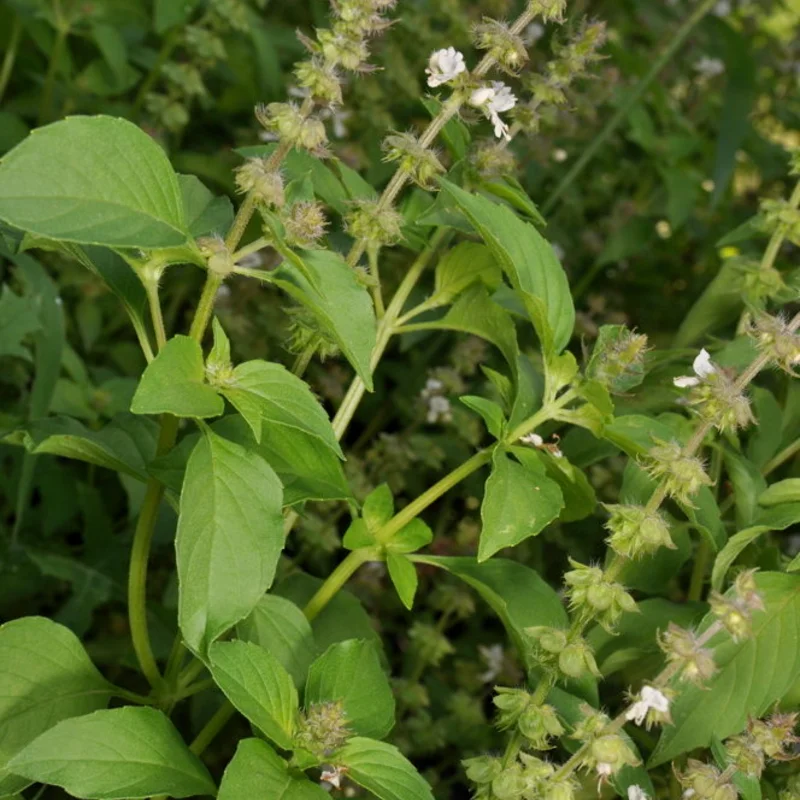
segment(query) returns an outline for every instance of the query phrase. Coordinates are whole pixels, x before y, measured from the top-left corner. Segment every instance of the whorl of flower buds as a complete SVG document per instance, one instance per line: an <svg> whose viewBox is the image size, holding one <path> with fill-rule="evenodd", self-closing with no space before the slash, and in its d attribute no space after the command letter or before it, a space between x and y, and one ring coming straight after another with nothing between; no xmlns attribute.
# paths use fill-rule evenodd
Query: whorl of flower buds
<svg viewBox="0 0 800 800"><path fill-rule="evenodd" d="M501 144L490 140L483 140L478 142L470 154L469 159L476 171L481 177L490 179L513 174L517 171L517 162L512 152Z"/></svg>
<svg viewBox="0 0 800 800"><path fill-rule="evenodd" d="M512 32L506 23L484 17L482 22L474 27L473 32L475 47L480 50L485 50L489 56L495 60L500 68L510 74L517 74L527 61L528 57L527 49L523 40L520 36Z"/></svg>
<svg viewBox="0 0 800 800"><path fill-rule="evenodd" d="M358 200L353 203L353 208L346 216L345 220L347 232L354 238L366 242L368 247L377 247L394 244L402 238L402 230L403 218L398 212L391 208L382 208L376 200Z"/></svg>
<svg viewBox="0 0 800 800"><path fill-rule="evenodd" d="M324 124L318 119L311 117L305 117L295 105L290 103L272 103L266 106L257 106L256 111L256 116L260 124L269 132L276 134L280 140L296 148L307 150L318 156L323 157L328 154L326 146L327 140Z"/></svg>
<svg viewBox="0 0 800 800"><path fill-rule="evenodd" d="M670 528L664 516L657 511L649 512L642 506L619 504L604 505L611 515L605 526L612 534L606 541L615 552L627 558L636 559L653 553L662 546L671 549L676 547L671 537Z"/></svg>
<svg viewBox="0 0 800 800"><path fill-rule="evenodd" d="M743 257L734 257L726 260L726 265L738 275L740 290L746 302L759 308L763 307L765 299L779 298L787 289L782 273L772 265L761 265L759 261Z"/></svg>
<svg viewBox="0 0 800 800"><path fill-rule="evenodd" d="M794 368L800 364L800 335L793 329L788 321L782 316L775 316L761 315L751 325L748 332L755 341L758 348L761 352L767 354L773 363L793 376L798 375Z"/></svg>
<svg viewBox="0 0 800 800"><path fill-rule="evenodd" d="M316 101L323 105L329 106L340 105L342 101L341 83L334 69L330 68L322 59L315 57L309 60L300 62L294 67L299 86L307 90L310 96Z"/></svg>
<svg viewBox="0 0 800 800"><path fill-rule="evenodd" d="M609 720L606 715L584 703L581 707L582 717L570 735L588 748L582 759L582 767L595 771L601 783L614 775L626 765L637 765L639 760L625 740L619 734L606 732Z"/></svg>
<svg viewBox="0 0 800 800"><path fill-rule="evenodd" d="M771 234L777 233L783 236L796 245L800 245L800 210L785 199L766 199L761 202L761 228Z"/></svg>
<svg viewBox="0 0 800 800"><path fill-rule="evenodd" d="M713 483L706 473L700 460L693 456L684 455L680 443L656 440L656 444L649 452L642 465L653 478L664 482L667 494L683 504L691 506L694 495L704 486L709 486Z"/></svg>
<svg viewBox="0 0 800 800"><path fill-rule="evenodd" d="M735 786L717 768L694 759L688 759L686 771L676 773L676 777L684 789L683 797L695 800L737 800L738 792Z"/></svg>
<svg viewBox="0 0 800 800"><path fill-rule="evenodd" d="M690 406L694 407L700 418L711 423L721 432L747 427L755 421L752 413L749 399L742 389L738 387L735 380L726 372L720 369L710 375L692 390L687 401Z"/></svg>
<svg viewBox="0 0 800 800"><path fill-rule="evenodd" d="M528 7L531 13L541 17L543 20L548 21L562 22L567 3L566 0L529 0Z"/></svg>
<svg viewBox="0 0 800 800"><path fill-rule="evenodd" d="M207 266L210 271L223 278L229 275L233 270L235 266L234 260L223 239L217 236L209 236L196 240L201 253L206 260Z"/></svg>
<svg viewBox="0 0 800 800"><path fill-rule="evenodd" d="M322 760L341 747L352 734L347 725L347 718L341 701L334 702L313 703L300 718L297 731L294 738L295 745L313 754Z"/></svg>
<svg viewBox="0 0 800 800"><path fill-rule="evenodd" d="M720 620L735 642L750 637L752 630L752 616L754 611L759 611L764 609L763 601L754 580L755 570L750 570L739 573L731 589L727 594L723 595L718 592L712 592L709 598L710 610Z"/></svg>
<svg viewBox="0 0 800 800"><path fill-rule="evenodd" d="M793 734L798 724L798 713L776 713L763 720L750 720L748 725L747 734L768 759L781 761L796 758L792 748L800 739Z"/></svg>
<svg viewBox="0 0 800 800"><path fill-rule="evenodd" d="M396 133L386 137L383 143L383 147L385 154L384 160L388 162L398 162L398 169L407 174L411 180L422 188L429 190L435 188L434 180L436 176L444 172L444 167L434 151L423 146L413 134L407 133Z"/></svg>
<svg viewBox="0 0 800 800"><path fill-rule="evenodd" d="M553 707L545 704L538 704L529 692L523 689L497 687L493 702L498 709L497 724L499 729L504 730L516 727L530 743L534 750L543 750L552 747L550 740L563 734L564 730Z"/></svg>
<svg viewBox="0 0 800 800"><path fill-rule="evenodd" d="M282 218L287 242L290 246L307 249L313 247L315 243L325 235L328 222L321 204L313 201L302 201L294 204Z"/></svg>
<svg viewBox="0 0 800 800"><path fill-rule="evenodd" d="M270 168L267 159L257 158L250 158L236 170L235 177L237 188L242 193L252 192L256 200L262 202L271 207L279 208L283 206L285 201L283 180L279 171Z"/></svg>
<svg viewBox="0 0 800 800"><path fill-rule="evenodd" d="M603 628L612 632L621 615L626 612L633 612L637 610L636 603L621 584L606 579L604 571L600 568L584 565L569 559L573 569L564 575L564 579L571 609L577 611L589 619L596 619Z"/></svg>
<svg viewBox="0 0 800 800"><path fill-rule="evenodd" d="M668 663L677 665L680 678L701 686L713 676L716 671L716 667L712 652L701 643L697 634L670 623L666 631L660 636L659 645L666 656Z"/></svg>
<svg viewBox="0 0 800 800"><path fill-rule="evenodd" d="M601 677L591 648L583 638L568 638L564 630L543 626L535 626L524 629L524 634L534 657L545 668L572 678L579 678L589 674Z"/></svg>
<svg viewBox="0 0 800 800"><path fill-rule="evenodd" d="M616 393L625 392L641 383L644 377L644 358L648 349L646 336L629 330L623 325L604 325L600 329L593 351L586 370L587 377L598 381Z"/></svg>

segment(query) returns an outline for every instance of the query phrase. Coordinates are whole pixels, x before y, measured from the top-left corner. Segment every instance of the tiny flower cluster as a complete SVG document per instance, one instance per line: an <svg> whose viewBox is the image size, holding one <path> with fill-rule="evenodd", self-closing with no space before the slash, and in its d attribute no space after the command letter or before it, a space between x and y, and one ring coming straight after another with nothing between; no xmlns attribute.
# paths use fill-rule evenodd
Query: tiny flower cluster
<svg viewBox="0 0 800 800"><path fill-rule="evenodd" d="M573 569L564 575L571 609L577 611L587 619L595 619L605 629L612 632L622 613L637 611L637 605L621 584L608 580L602 568L584 565L569 559Z"/></svg>

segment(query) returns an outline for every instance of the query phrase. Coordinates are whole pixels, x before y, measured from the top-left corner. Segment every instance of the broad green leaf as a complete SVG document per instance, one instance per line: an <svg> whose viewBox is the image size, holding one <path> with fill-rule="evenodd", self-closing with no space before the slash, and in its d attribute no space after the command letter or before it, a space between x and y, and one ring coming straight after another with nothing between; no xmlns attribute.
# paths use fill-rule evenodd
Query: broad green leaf
<svg viewBox="0 0 800 800"><path fill-rule="evenodd" d="M450 194L481 236L507 275L513 287L520 295L530 315L546 353L562 351L571 338L574 326L575 314L567 278L551 246L532 225L521 220L508 208L496 204L484 197L473 195L442 179L443 188Z"/></svg>
<svg viewBox="0 0 800 800"><path fill-rule="evenodd" d="M316 287L311 284L296 267L286 262L270 276L269 280L283 289L298 302L306 307L326 333L331 336L363 381L368 390L372 391L372 371L370 360L375 343L376 325L373 306L367 291L357 280L353 271L338 254L328 251L311 250L302 252L302 259L308 272L315 277Z"/></svg>
<svg viewBox="0 0 800 800"><path fill-rule="evenodd" d="M395 702L388 680L381 666L376 644L372 641L358 640L347 640L332 645L310 666L305 691L305 706L315 703L342 701L349 729L357 735L379 738L385 737L394 725Z"/></svg>
<svg viewBox="0 0 800 800"><path fill-rule="evenodd" d="M762 492L758 498L758 503L763 506L772 506L787 503L793 503L800 504L800 478L788 478L771 485Z"/></svg>
<svg viewBox="0 0 800 800"><path fill-rule="evenodd" d="M131 411L136 414L153 414L170 413L178 417L205 418L222 415L225 403L214 388L204 383L205 371L201 346L198 342L188 336L178 335L169 340L153 361L145 369L131 404Z"/></svg>
<svg viewBox="0 0 800 800"><path fill-rule="evenodd" d="M770 526L757 525L738 532L730 538L726 544L717 555L712 569L711 584L715 590L720 591L723 585L725 577L731 566L742 552L753 542L757 540L761 535L771 530Z"/></svg>
<svg viewBox="0 0 800 800"><path fill-rule="evenodd" d="M800 639L791 633L800 628L800 576L766 572L754 576L765 606L764 611L754 613L752 637L734 643L727 634L720 634L708 644L713 648L718 671L703 687L684 686L670 708L674 725L665 727L649 764L650 768L665 763L692 749L708 746L714 733L723 739L742 730L749 716L760 717L795 683L800 672Z"/></svg>
<svg viewBox="0 0 800 800"><path fill-rule="evenodd" d="M363 518L354 518L343 535L342 546L349 550L354 550L375 545L377 542L375 535L368 527Z"/></svg>
<svg viewBox="0 0 800 800"><path fill-rule="evenodd" d="M394 502L391 490L385 482L375 489L365 498L362 509L362 516L365 523L370 531L375 531L387 523L394 513Z"/></svg>
<svg viewBox="0 0 800 800"><path fill-rule="evenodd" d="M418 584L418 578L415 566L406 555L388 550L386 557L386 563L391 581L395 588L402 603L407 609L411 611Z"/></svg>
<svg viewBox="0 0 800 800"><path fill-rule="evenodd" d="M547 451L539 450L539 457L543 463L548 477L558 484L561 490L564 501L564 506L559 516L560 520L567 522L583 519L593 512L597 505L597 498L593 487L583 471L569 462L565 457L553 455Z"/></svg>
<svg viewBox="0 0 800 800"><path fill-rule="evenodd" d="M518 180L510 175L506 174L496 180L481 179L479 185L480 189L504 200L515 209L528 217L532 222L541 227L546 227L546 221L535 204L527 194Z"/></svg>
<svg viewBox="0 0 800 800"><path fill-rule="evenodd" d="M751 386L750 391L753 412L759 424L751 432L747 445L747 456L760 470L776 454L782 445L783 435L784 410L772 392L759 386Z"/></svg>
<svg viewBox="0 0 800 800"><path fill-rule="evenodd" d="M429 786L416 769L400 752L397 748L390 744L366 738L354 737L341 749L331 756L333 764L346 766L348 777L381 800L433 800L433 795Z"/></svg>
<svg viewBox="0 0 800 800"><path fill-rule="evenodd" d="M215 642L209 650L210 669L214 681L237 709L259 730L281 748L287 750L292 749L292 739L295 728L298 709L298 694L291 676L273 655L256 644L242 641Z"/></svg>
<svg viewBox="0 0 800 800"><path fill-rule="evenodd" d="M23 428L5 436L3 442L24 446L30 454L49 454L82 461L123 473L142 481L147 481L147 465L155 454L157 426L152 420L140 418L128 413L117 414L105 427L98 430L89 429L76 420L65 416L52 417L30 423Z"/></svg>
<svg viewBox="0 0 800 800"><path fill-rule="evenodd" d="M800 522L800 502L794 503L786 503L761 509L754 519L754 525L764 525L769 527L773 530L784 530L790 526Z"/></svg>
<svg viewBox="0 0 800 800"><path fill-rule="evenodd" d="M245 739L240 741L233 758L225 769L216 800L326 800L330 797L319 785L311 782L300 773L294 774L290 771L286 762L276 754L268 744L259 739Z"/></svg>
<svg viewBox="0 0 800 800"><path fill-rule="evenodd" d="M198 178L192 175L178 175L187 230L193 239L211 234L223 235L229 228L233 220L234 214L231 202L228 197L215 197Z"/></svg>
<svg viewBox="0 0 800 800"><path fill-rule="evenodd" d="M279 364L255 360L238 365L234 370L231 381L220 387L220 391L242 415L250 426L257 441L261 439L262 427L280 426L305 432L330 449L342 459L343 455L327 414L311 392L307 384Z"/></svg>
<svg viewBox="0 0 800 800"><path fill-rule="evenodd" d="M237 637L243 640L253 642L266 650L279 661L292 677L296 686L301 687L305 682L309 666L317 654L316 647L311 626L299 607L285 598L269 593L261 599L249 616L237 625Z"/></svg>
<svg viewBox="0 0 800 800"><path fill-rule="evenodd" d="M767 487L766 480L757 466L741 455L730 450L724 450L724 462L728 476L733 486L733 491L732 495L735 502L737 527L741 529L750 526L759 510L759 498Z"/></svg>
<svg viewBox="0 0 800 800"><path fill-rule="evenodd" d="M380 646L380 639L369 616L357 598L346 589L337 593L319 614L314 619L311 624L317 646L323 650L335 643L351 639L363 639L373 641ZM302 609L319 589L322 584L321 580L300 571L296 571L280 582L274 589L274 593L290 600Z"/></svg>
<svg viewBox="0 0 800 800"><path fill-rule="evenodd" d="M91 662L78 638L68 629L48 619L40 617L23 617L0 626L0 762L0 795L23 789L29 781L12 776L5 768L8 760L28 744L61 720L90 713L106 706L111 698L110 687Z"/></svg>
<svg viewBox="0 0 800 800"><path fill-rule="evenodd" d="M462 292L474 283L480 282L494 289L501 283L501 273L493 255L485 245L472 242L461 242L442 256L436 267L434 291L429 304L443 305L450 303Z"/></svg>
<svg viewBox="0 0 800 800"><path fill-rule="evenodd" d="M544 468L535 453L516 448L522 463L515 461L498 447L492 456L492 471L487 481L481 510L482 528L478 556L479 561L484 561L503 548L513 546L538 533L558 516L564 504L562 494L558 484L548 478Z"/></svg>
<svg viewBox="0 0 800 800"><path fill-rule="evenodd" d="M117 247L158 248L180 245L186 241L187 233L179 184L165 153L157 143L134 124L123 119L100 115L92 117L78 116L68 118L36 130L4 157L0 167L0 218L16 228L53 239Z"/></svg>
<svg viewBox="0 0 800 800"><path fill-rule="evenodd" d="M517 368L517 358L519 351L514 325L508 313L491 300L485 288L475 284L463 292L446 314L441 319L405 325L402 330L410 332L424 330L454 330L475 335L488 341L498 348L514 372Z"/></svg>
<svg viewBox="0 0 800 800"><path fill-rule="evenodd" d="M204 765L188 748L170 721L163 713L152 708L128 706L111 710L100 710L88 715L64 720L37 738L15 757L9 765L14 772L34 781L60 786L71 795L89 800L134 800L161 794L179 798L216 794L216 788Z"/></svg>
<svg viewBox="0 0 800 800"><path fill-rule="evenodd" d="M472 410L479 414L484 421L489 432L495 439L500 439L503 433L506 421L501 407L492 401L482 397L467 395L459 398L462 403Z"/></svg>
<svg viewBox="0 0 800 800"><path fill-rule="evenodd" d="M385 543L386 548L395 552L407 554L414 552L431 543L433 539L433 533L428 525L421 520L416 518L406 525L392 537L389 541Z"/></svg>
<svg viewBox="0 0 800 800"><path fill-rule="evenodd" d="M15 356L26 360L30 360L30 352L22 343L27 335L41 329L36 308L28 298L16 295L8 285L3 285L0 297L0 356Z"/></svg>
<svg viewBox="0 0 800 800"><path fill-rule="evenodd" d="M179 587L179 624L187 645L202 656L214 640L250 613L270 586L284 541L281 508L282 487L273 470L261 457L207 430L195 447L189 459L183 485L176 540Z"/></svg>

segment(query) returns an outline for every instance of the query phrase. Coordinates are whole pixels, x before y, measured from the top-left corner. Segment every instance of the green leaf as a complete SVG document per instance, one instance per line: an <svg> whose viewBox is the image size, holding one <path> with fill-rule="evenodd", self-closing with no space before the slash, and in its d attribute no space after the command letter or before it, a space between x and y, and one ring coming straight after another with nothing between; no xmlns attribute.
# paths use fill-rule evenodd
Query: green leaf
<svg viewBox="0 0 800 800"><path fill-rule="evenodd" d="M733 491L732 495L735 501L736 515L736 524L738 528L744 528L751 525L756 514L759 510L758 506L759 498L767 487L765 479L758 467L750 461L739 454L727 449L724 453L724 461L728 476L733 486Z"/></svg>
<svg viewBox="0 0 800 800"><path fill-rule="evenodd" d="M559 516L560 521L568 522L583 519L591 514L597 506L597 498L593 487L583 471L572 464L564 456L555 456L544 450L539 450L538 457L543 463L548 477L554 481L560 487L564 502L564 506Z"/></svg>
<svg viewBox="0 0 800 800"><path fill-rule="evenodd" d="M378 738L385 737L394 725L395 702L388 680L381 666L377 647L374 642L362 640L347 640L332 645L311 665L305 689L305 704L341 701L346 715L349 729L357 735Z"/></svg>
<svg viewBox="0 0 800 800"><path fill-rule="evenodd" d="M533 226L519 219L510 209L496 204L486 198L471 194L443 179L442 186L450 194L484 240L525 304L546 354L561 352L571 338L574 326L575 314L568 282L564 271L550 245Z"/></svg>
<svg viewBox="0 0 800 800"><path fill-rule="evenodd" d="M402 603L407 609L411 610L418 585L418 577L414 564L404 555L390 550L386 554L386 563L391 581L395 588Z"/></svg>
<svg viewBox="0 0 800 800"><path fill-rule="evenodd" d="M800 504L800 478L788 478L771 485L758 496L758 503L763 506L772 506L787 503L796 503Z"/></svg>
<svg viewBox="0 0 800 800"><path fill-rule="evenodd" d="M370 531L375 531L382 527L393 516L394 510L394 502L391 490L387 484L383 483L375 489L365 498L362 509L362 516L365 523Z"/></svg>
<svg viewBox="0 0 800 800"><path fill-rule="evenodd" d="M728 571L738 557L748 546L762 535L770 530L770 526L758 525L740 531L731 537L717 555L713 567L711 579L711 585L715 590L720 591Z"/></svg>
<svg viewBox="0 0 800 800"><path fill-rule="evenodd" d="M312 313L323 330L333 338L364 383L368 390L372 391L372 381L370 359L375 345L376 327L373 306L367 291L357 280L353 271L338 254L328 251L310 250L302 252L302 259L308 272L315 277L316 288L308 281L297 267L286 262L270 276L270 280L283 289Z"/></svg>
<svg viewBox="0 0 800 800"><path fill-rule="evenodd" d="M157 426L152 420L140 418L128 413L116 414L107 425L99 430L91 430L72 418L64 416L52 417L30 423L23 428L6 435L2 440L7 443L24 446L30 454L50 454L82 461L123 473L142 481L148 480L147 465L155 454L157 431Z"/></svg>
<svg viewBox="0 0 800 800"><path fill-rule="evenodd" d="M473 284L480 282L493 289L501 283L501 273L493 255L485 245L472 242L461 242L442 256L436 267L434 291L429 303L439 305L451 303L456 297Z"/></svg>
<svg viewBox="0 0 800 800"><path fill-rule="evenodd" d="M292 430L300 430L310 435L334 452L339 458L344 458L327 414L311 392L306 383L279 364L255 360L238 365L234 370L232 381L220 387L220 391L242 415L250 426L257 441L261 439L262 427L283 426Z"/></svg>
<svg viewBox="0 0 800 800"><path fill-rule="evenodd" d="M765 611L754 613L752 637L734 643L727 634L718 635L708 644L713 649L718 671L703 687L684 686L672 705L671 712L674 724L665 728L649 763L650 768L660 765L692 749L708 746L714 733L722 739L742 731L749 716L760 717L795 683L800 672L800 639L791 633L800 628L800 576L764 572L756 575L755 580L765 605Z"/></svg>
<svg viewBox="0 0 800 800"><path fill-rule="evenodd" d="M311 624L317 646L322 650L337 642L352 639L366 639L380 645L380 639L367 612L357 598L345 589L336 594L333 598L315 618ZM298 570L276 585L274 592L292 601L299 607L304 607L322 585L322 581Z"/></svg>
<svg viewBox="0 0 800 800"><path fill-rule="evenodd" d="M498 447L492 456L492 471L487 481L481 510L482 528L477 560L484 561L503 548L511 547L536 534L557 517L564 505L561 491L557 483L547 478L544 468L535 453L517 448L513 451L523 461L522 465L513 460Z"/></svg>
<svg viewBox="0 0 800 800"><path fill-rule="evenodd" d="M395 552L405 554L414 552L431 543L433 539L433 533L428 525L421 520L416 518L406 525L392 537L389 541L385 543L386 548Z"/></svg>
<svg viewBox="0 0 800 800"><path fill-rule="evenodd" d="M277 755L268 744L258 739L246 739L239 742L233 758L225 769L216 800L328 800L329 796L318 784L314 784L300 774L293 774L284 760Z"/></svg>
<svg viewBox="0 0 800 800"><path fill-rule="evenodd" d="M21 344L27 335L40 329L40 325L35 307L28 298L16 295L8 285L3 285L0 297L0 356L15 356L30 361L29 349Z"/></svg>
<svg viewBox="0 0 800 800"><path fill-rule="evenodd" d="M266 650L249 641L215 642L209 649L210 671L215 682L235 707L259 730L281 748L291 750L299 704L297 691L291 676L276 658Z"/></svg>
<svg viewBox="0 0 800 800"><path fill-rule="evenodd" d="M170 339L144 371L131 404L131 411L136 414L153 414L170 413L178 417L205 418L222 415L224 408L224 401L211 386L204 383L205 373L201 344L188 336L178 335Z"/></svg>
<svg viewBox="0 0 800 800"><path fill-rule="evenodd" d="M193 239L211 234L223 235L230 228L234 215L232 204L228 197L215 197L198 178L192 175L178 175L187 230Z"/></svg>
<svg viewBox="0 0 800 800"><path fill-rule="evenodd" d="M281 503L282 487L272 468L259 456L207 430L190 455L183 484L176 542L179 589L179 623L187 646L202 656L214 640L250 613L272 583L278 559L284 543Z"/></svg>
<svg viewBox="0 0 800 800"><path fill-rule="evenodd" d="M57 722L104 708L111 698L110 687L91 662L78 638L68 629L48 619L40 617L23 617L0 626L0 772L0 795L21 790L28 782L9 774L5 768L7 761Z"/></svg>
<svg viewBox="0 0 800 800"><path fill-rule="evenodd" d="M514 325L508 313L492 301L484 287L476 285L463 292L442 319L416 323L404 326L402 330L410 332L420 330L454 330L479 336L495 345L504 356L515 373L517 368L517 358L519 351Z"/></svg>
<svg viewBox="0 0 800 800"><path fill-rule="evenodd" d="M34 781L60 786L71 795L90 800L133 800L164 794L177 798L216 794L216 788L204 765L187 747L170 721L162 712L146 707L122 707L64 720L37 738L13 759L10 765L14 772Z"/></svg>
<svg viewBox="0 0 800 800"><path fill-rule="evenodd" d="M237 638L257 644L276 658L292 677L296 686L301 687L305 682L309 666L316 656L317 652L312 630L308 621L298 606L286 599L269 593L261 599L249 616L237 625Z"/></svg>
<svg viewBox="0 0 800 800"><path fill-rule="evenodd" d="M495 439L501 439L506 423L502 408L496 403L488 399L477 396L466 395L459 398L462 403L469 408L479 414L484 421L489 432Z"/></svg>
<svg viewBox="0 0 800 800"><path fill-rule="evenodd" d="M360 518L355 518L348 527L343 537L342 542L343 547L349 550L354 550L375 545L377 541L374 534L370 531L364 519Z"/></svg>
<svg viewBox="0 0 800 800"><path fill-rule="evenodd" d="M125 120L102 115L91 117L71 117L36 130L4 157L0 167L0 218L16 228L53 239L118 247L158 248L179 245L187 240L187 232L178 180L165 153L157 143L134 124Z"/></svg>
<svg viewBox="0 0 800 800"><path fill-rule="evenodd" d="M411 763L392 745L366 738L354 737L330 758L337 766L341 765L346 766L348 777L381 800L433 800L433 795L429 786Z"/></svg>

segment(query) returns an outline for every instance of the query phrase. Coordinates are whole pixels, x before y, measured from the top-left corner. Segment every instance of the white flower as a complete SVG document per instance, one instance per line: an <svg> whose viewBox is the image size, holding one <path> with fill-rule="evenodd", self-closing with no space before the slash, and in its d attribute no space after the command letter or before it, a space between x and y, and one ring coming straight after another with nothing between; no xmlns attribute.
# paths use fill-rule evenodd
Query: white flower
<svg viewBox="0 0 800 800"><path fill-rule="evenodd" d="M347 768L337 766L330 769L324 769L321 774L320 781L329 784L337 789L341 788L341 778Z"/></svg>
<svg viewBox="0 0 800 800"><path fill-rule="evenodd" d="M451 406L449 401L446 397L438 396L433 396L428 401L428 410L426 419L429 424L433 424L440 421L444 422L448 422L452 420Z"/></svg>
<svg viewBox="0 0 800 800"><path fill-rule="evenodd" d="M698 73L704 77L711 78L715 77L725 72L725 67L724 62L720 59L705 56L695 63L694 68Z"/></svg>
<svg viewBox="0 0 800 800"><path fill-rule="evenodd" d="M636 785L632 785L628 787L627 796L628 800L649 800L648 796L640 786Z"/></svg>
<svg viewBox="0 0 800 800"><path fill-rule="evenodd" d="M610 763L602 762L598 762L596 766L596 770L599 777L600 776L601 780L610 776L613 775L613 765Z"/></svg>
<svg viewBox="0 0 800 800"><path fill-rule="evenodd" d="M480 645L477 647L482 658L487 664L487 670L479 676L482 683L489 683L495 680L502 671L504 664L504 650L502 644L495 644L488 647Z"/></svg>
<svg viewBox="0 0 800 800"><path fill-rule="evenodd" d="M635 703L631 707L624 716L628 721L632 720L638 725L642 725L649 711L654 710L663 714L669 713L670 700L659 690L649 686L644 686L639 695L640 699Z"/></svg>
<svg viewBox="0 0 800 800"><path fill-rule="evenodd" d="M693 365L694 376L681 376L674 379L673 382L676 387L683 388L687 388L696 386L700 384L702 380L717 372L717 368L712 364L709 353L704 348L700 352L694 360Z"/></svg>
<svg viewBox="0 0 800 800"><path fill-rule="evenodd" d="M543 438L539 435L535 433L530 433L520 438L520 442L527 444L530 444L536 447L541 447L544 443Z"/></svg>
<svg viewBox="0 0 800 800"><path fill-rule="evenodd" d="M466 71L466 67L463 54L452 47L433 51L429 59L428 66L424 72L428 75L427 82L428 86L434 88L453 80L460 74Z"/></svg>
<svg viewBox="0 0 800 800"><path fill-rule="evenodd" d="M535 43L540 39L541 39L545 32L545 28L539 23L534 22L527 26L523 35L523 40L527 45L531 45Z"/></svg>
<svg viewBox="0 0 800 800"><path fill-rule="evenodd" d="M490 85L486 85L474 90L470 98L470 104L477 108L480 108L493 124L495 137L510 140L508 125L500 118L500 113L510 110L516 105L517 99L508 87L501 82L493 81Z"/></svg>

